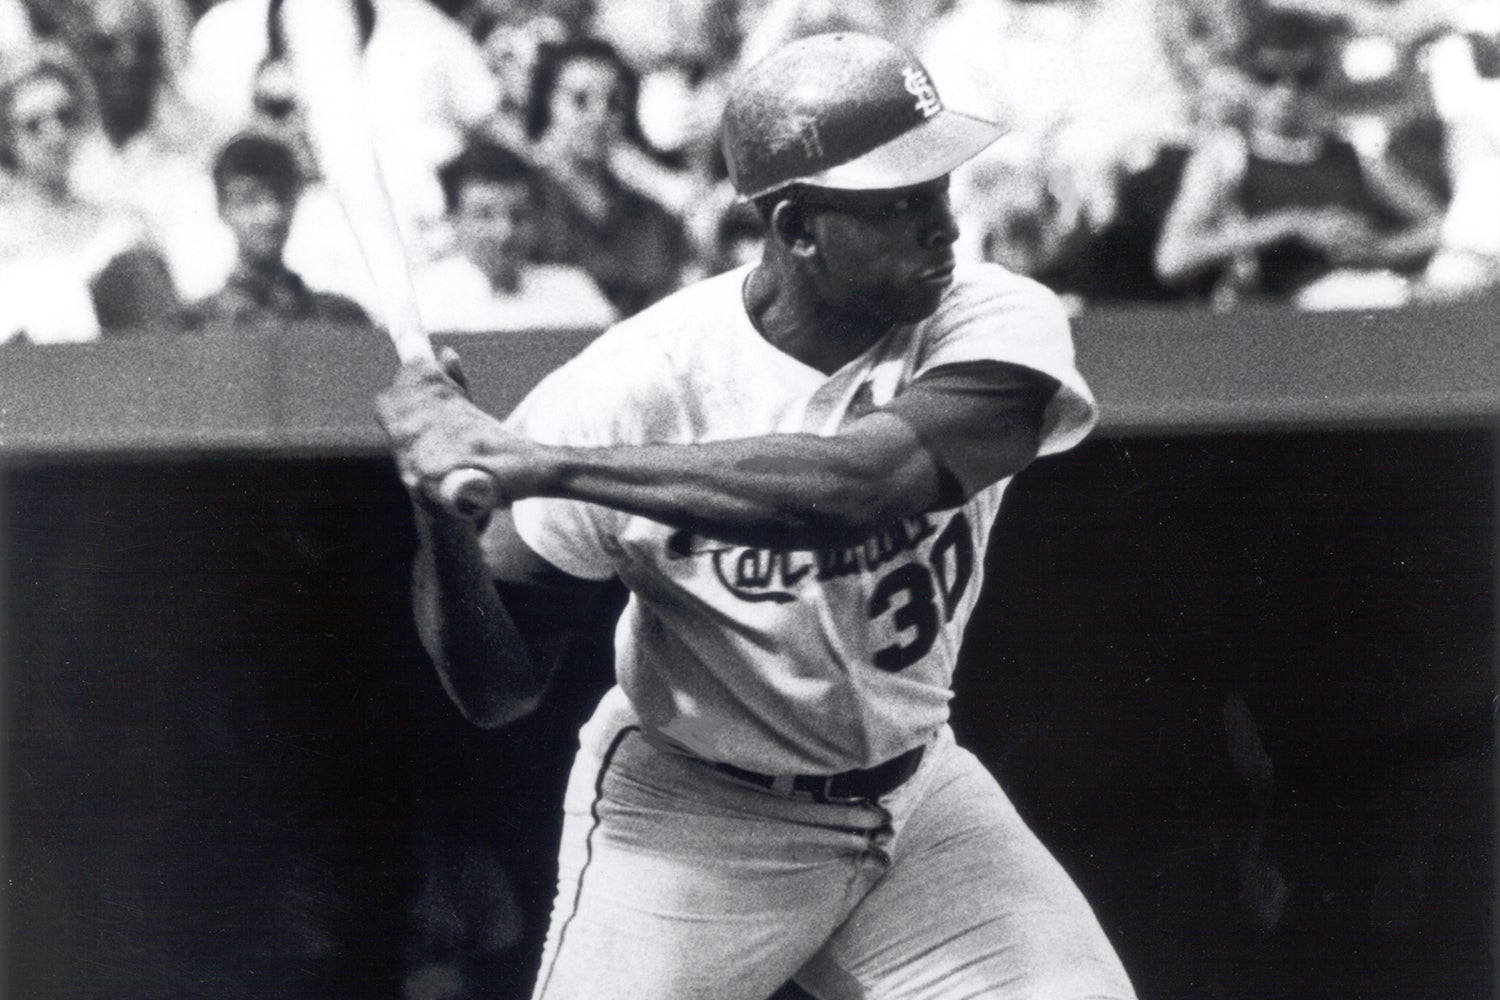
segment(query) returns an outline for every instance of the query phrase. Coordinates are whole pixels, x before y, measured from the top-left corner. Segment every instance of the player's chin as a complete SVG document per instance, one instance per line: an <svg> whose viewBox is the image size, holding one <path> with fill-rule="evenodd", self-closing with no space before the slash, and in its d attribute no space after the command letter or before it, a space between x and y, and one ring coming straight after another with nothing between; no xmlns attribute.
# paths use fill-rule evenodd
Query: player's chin
<svg viewBox="0 0 1500 1000"><path fill-rule="evenodd" d="M910 286L894 311L900 322L913 323L927 319L934 314L952 282L917 281Z"/></svg>

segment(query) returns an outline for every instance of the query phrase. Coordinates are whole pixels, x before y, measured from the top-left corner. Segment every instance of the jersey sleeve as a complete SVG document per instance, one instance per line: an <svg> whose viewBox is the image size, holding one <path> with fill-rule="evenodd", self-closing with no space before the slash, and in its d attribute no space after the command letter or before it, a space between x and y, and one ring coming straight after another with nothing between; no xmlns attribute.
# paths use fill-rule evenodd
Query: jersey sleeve
<svg viewBox="0 0 1500 1000"><path fill-rule="evenodd" d="M896 397L884 410L903 419L913 430L946 476L944 490L957 503L1013 471L1013 457L995 446L997 425L1039 431L1048 405L1060 385L1056 379L1033 369L1000 361L978 361L944 365L926 372Z"/></svg>
<svg viewBox="0 0 1500 1000"><path fill-rule="evenodd" d="M599 363L599 353L588 349L543 379L504 422L509 429L543 444L578 447L602 447L622 442L622 429L611 422L622 408L605 404L606 399L620 389L601 376L611 366ZM564 572L583 579L602 580L615 575L619 551L613 540L627 515L594 504L561 498L539 497L520 500L512 508L517 533L534 552Z"/></svg>
<svg viewBox="0 0 1500 1000"><path fill-rule="evenodd" d="M1058 384L1045 406L1039 441L1039 455L1065 451L1084 439L1097 421L1097 405L1087 384L1076 368L1074 348L1066 312L1057 296L1039 283L1011 273L996 265L970 265L961 272L962 279L929 322L931 332L914 376L917 380L943 367L981 362L999 362L1039 372Z"/></svg>

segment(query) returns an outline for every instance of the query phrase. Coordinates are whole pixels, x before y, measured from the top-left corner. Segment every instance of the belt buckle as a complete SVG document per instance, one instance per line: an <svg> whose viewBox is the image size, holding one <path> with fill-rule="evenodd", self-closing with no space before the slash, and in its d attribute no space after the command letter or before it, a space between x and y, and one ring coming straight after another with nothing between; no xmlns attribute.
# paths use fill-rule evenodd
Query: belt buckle
<svg viewBox="0 0 1500 1000"><path fill-rule="evenodd" d="M854 805L870 801L869 796L863 795L841 796L832 793L833 782L841 776L836 774L823 776L816 788L811 791L815 802L822 804Z"/></svg>

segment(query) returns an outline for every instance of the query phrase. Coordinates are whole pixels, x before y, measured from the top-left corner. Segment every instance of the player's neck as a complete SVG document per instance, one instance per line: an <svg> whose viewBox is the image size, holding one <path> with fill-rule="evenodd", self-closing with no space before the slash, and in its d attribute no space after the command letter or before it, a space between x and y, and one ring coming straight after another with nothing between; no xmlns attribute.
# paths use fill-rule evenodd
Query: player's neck
<svg viewBox="0 0 1500 1000"><path fill-rule="evenodd" d="M791 279L785 273L760 265L749 273L743 287L744 304L751 322L768 343L811 368L830 375L863 353L890 328L891 324L832 306L820 298L812 288Z"/></svg>

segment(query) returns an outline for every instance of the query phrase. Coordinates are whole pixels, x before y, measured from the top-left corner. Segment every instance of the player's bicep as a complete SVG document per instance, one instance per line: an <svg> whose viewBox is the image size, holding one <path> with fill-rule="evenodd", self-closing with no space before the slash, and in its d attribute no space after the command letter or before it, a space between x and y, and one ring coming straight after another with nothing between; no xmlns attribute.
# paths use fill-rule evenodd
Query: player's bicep
<svg viewBox="0 0 1500 1000"><path fill-rule="evenodd" d="M935 467L943 504L958 504L985 487L1020 471L1037 455L1047 406L1061 384L1053 377L1021 365L991 360L943 365L922 375L880 411L896 417L909 427Z"/></svg>

